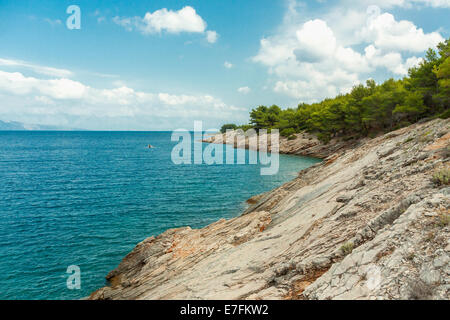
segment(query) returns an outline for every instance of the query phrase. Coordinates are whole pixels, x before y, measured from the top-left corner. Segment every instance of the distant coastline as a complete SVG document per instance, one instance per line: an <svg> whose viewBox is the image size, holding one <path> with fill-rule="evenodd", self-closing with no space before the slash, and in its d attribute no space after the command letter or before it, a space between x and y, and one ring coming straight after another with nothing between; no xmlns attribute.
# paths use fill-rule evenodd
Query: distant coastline
<svg viewBox="0 0 450 320"><path fill-rule="evenodd" d="M72 128L56 126L49 125L33 124L28 124L20 122L14 121L4 121L0 120L0 131L89 131L85 129L76 128Z"/></svg>

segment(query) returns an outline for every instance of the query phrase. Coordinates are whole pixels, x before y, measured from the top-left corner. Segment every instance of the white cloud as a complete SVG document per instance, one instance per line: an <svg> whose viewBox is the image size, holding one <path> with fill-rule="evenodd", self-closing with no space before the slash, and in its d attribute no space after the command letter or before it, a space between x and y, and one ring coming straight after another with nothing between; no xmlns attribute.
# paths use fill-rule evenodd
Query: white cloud
<svg viewBox="0 0 450 320"><path fill-rule="evenodd" d="M306 22L296 33L298 42L297 44L297 57L303 60L308 60L313 61L322 60L333 54L336 48L336 39L332 30L330 29L325 21L319 19L315 19Z"/></svg>
<svg viewBox="0 0 450 320"><path fill-rule="evenodd" d="M366 13L364 9L358 10L354 6L346 7L339 6L339 7L332 8L329 12L323 15L322 19L327 22L328 26L332 29L335 35L338 42L343 46L347 46L356 44L361 41L358 31L365 25L367 17Z"/></svg>
<svg viewBox="0 0 450 320"><path fill-rule="evenodd" d="M143 18L139 17L114 17L112 21L123 27L128 31L136 30L145 35L154 34L165 32L172 34L187 33L198 33L205 34L206 40L210 43L215 43L218 39L219 35L216 31L206 30L207 24L201 16L197 14L196 10L190 6L186 6L177 11L169 10L165 8L160 9L153 12L147 12Z"/></svg>
<svg viewBox="0 0 450 320"><path fill-rule="evenodd" d="M407 59L404 65L405 65L406 70L410 69L410 68L418 66L423 60L423 58L419 58L414 56Z"/></svg>
<svg viewBox="0 0 450 320"><path fill-rule="evenodd" d="M25 77L22 73L16 72L11 73L9 72L0 71L0 88L1 88L14 94L29 94L36 91L38 94L48 96L49 98L60 99L78 99L82 98L87 88L79 82L64 78L47 80L39 79L32 77Z"/></svg>
<svg viewBox="0 0 450 320"><path fill-rule="evenodd" d="M388 13L380 14L376 11L370 15L367 21L367 25L362 30L361 35L367 42L372 43L377 47L384 50L408 51L413 52L422 52L431 47L435 47L438 43L443 41L445 39L437 32L433 32L426 34L424 32L421 28L417 28L412 22L404 20L400 21L396 21L393 15Z"/></svg>
<svg viewBox="0 0 450 320"><path fill-rule="evenodd" d="M39 103L46 105L50 105L55 103L54 100L51 99L46 96L35 96L34 99Z"/></svg>
<svg viewBox="0 0 450 320"><path fill-rule="evenodd" d="M206 31L206 38L209 43L215 43L217 41L218 37L218 35L216 31Z"/></svg>
<svg viewBox="0 0 450 320"><path fill-rule="evenodd" d="M382 49L377 49L374 45L370 45L365 48L365 55L370 64L374 67L384 67L393 73L397 75L403 76L407 74L409 68L413 67L420 63L424 59L413 56L409 58L404 62L401 54L397 52L393 52L383 53Z"/></svg>
<svg viewBox="0 0 450 320"><path fill-rule="evenodd" d="M262 38L260 42L260 50L257 56L253 57L253 61L261 63L270 66L274 66L285 62L291 59L295 59L294 50L296 48L289 43L285 43L282 41L280 41L276 38L266 39Z"/></svg>
<svg viewBox="0 0 450 320"><path fill-rule="evenodd" d="M17 68L23 68L31 70L36 73L45 75L49 76L62 77L69 77L74 74L70 71L65 69L61 69L38 65L18 60L4 59L0 58L0 66L12 67Z"/></svg>
<svg viewBox="0 0 450 320"><path fill-rule="evenodd" d="M304 70L309 76L302 79L295 80L291 79L277 81L274 87L274 91L276 92L285 94L293 98L299 98L311 102L320 100L322 98L333 97L340 93L345 93L350 91L353 85L360 83L356 74L347 72L341 69L337 69L330 73L315 70L309 65L305 65Z"/></svg>
<svg viewBox="0 0 450 320"><path fill-rule="evenodd" d="M237 117L243 121L247 115L247 110L227 105L219 99L207 94L194 95L184 94L156 93L137 91L132 88L125 86L109 89L94 88L80 82L64 78L54 79L41 79L33 77L28 77L19 72L10 72L0 71L0 95L2 99L0 106L0 117L19 120L23 117L28 117L28 122L60 125L78 118L79 122L70 126L79 127L89 127L88 123L96 122L93 128L111 129L107 123L116 123L110 118L119 118L125 121L115 125L121 129L126 120L132 123L132 127L153 125L152 129L169 129L176 125L192 125L193 120L208 120L218 124L225 118L236 119ZM47 121L50 116L51 122Z"/></svg>
<svg viewBox="0 0 450 320"><path fill-rule="evenodd" d="M206 22L196 13L195 9L189 6L187 6L177 11L174 11L163 8L152 13L148 11L143 18L138 17L130 18L123 18L115 17L114 21L118 24L130 29L136 28L137 29L144 34L160 33L164 31L171 33L189 32L194 33L203 33L206 28Z"/></svg>
<svg viewBox="0 0 450 320"><path fill-rule="evenodd" d="M364 56L350 48L345 48L341 46L337 48L335 54L336 62L343 66L347 70L351 72L361 73L362 72L369 72L373 70L370 65L365 56Z"/></svg>
<svg viewBox="0 0 450 320"><path fill-rule="evenodd" d="M251 89L247 86L242 87L238 88L238 90L237 90L239 93L246 94L250 93Z"/></svg>
<svg viewBox="0 0 450 320"><path fill-rule="evenodd" d="M269 73L279 78L274 85L274 91L295 98L312 101L327 97L331 97L341 92L348 91L353 85L358 83L358 72L370 72L371 68L364 56L349 47L344 47L337 42L334 33L324 20L316 19L298 25L290 37L286 37L286 33L266 39L262 39L259 54L252 59L269 67Z"/></svg>
<svg viewBox="0 0 450 320"><path fill-rule="evenodd" d="M224 62L224 67L228 69L231 69L233 66L233 64L227 61Z"/></svg>
<svg viewBox="0 0 450 320"><path fill-rule="evenodd" d="M422 54L430 47L434 47L443 39L439 32L426 33L409 20L397 21L391 13L382 13L380 8L375 6L365 7L355 4L348 9L343 7L332 8L320 17L305 21L301 15L295 12L295 2L292 0L282 24L273 36L261 39L259 52L251 60L267 67L275 92L308 102L315 101L349 91L352 86L361 82L378 72L389 73L398 76L405 76L410 67L420 62L420 58L411 53ZM394 4L386 2L381 5L385 7Z"/></svg>

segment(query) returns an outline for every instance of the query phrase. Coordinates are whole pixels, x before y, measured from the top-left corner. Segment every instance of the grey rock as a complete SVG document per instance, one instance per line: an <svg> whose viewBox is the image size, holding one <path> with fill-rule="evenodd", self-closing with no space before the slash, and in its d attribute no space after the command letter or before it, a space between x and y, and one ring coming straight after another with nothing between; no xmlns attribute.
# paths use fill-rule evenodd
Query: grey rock
<svg viewBox="0 0 450 320"><path fill-rule="evenodd" d="M433 260L433 267L436 268L441 268L447 265L448 265L449 261L450 260L448 255L444 253L443 254L437 257Z"/></svg>
<svg viewBox="0 0 450 320"><path fill-rule="evenodd" d="M434 269L430 269L426 268L427 269L423 269L420 274L420 279L425 283L429 285L439 284L440 280L440 275L439 271Z"/></svg>
<svg viewBox="0 0 450 320"><path fill-rule="evenodd" d="M336 197L336 202L344 203L348 203L353 197L351 196L343 195Z"/></svg>
<svg viewBox="0 0 450 320"><path fill-rule="evenodd" d="M450 208L449 188L438 188L430 183L430 178L437 165L448 165L439 152L429 151L430 158L424 158L427 153L426 148L441 148L433 141L426 144L410 141L406 148L402 143L410 136L419 136L428 130L433 137L443 130L450 132L450 120L435 120L401 129L390 134L349 144L333 140L326 146L306 135L300 133L293 142L283 139L281 151L285 153L322 156L327 160L300 172L295 179L263 195L242 215L229 220L223 219L201 229L182 228L169 230L158 236L147 239L138 244L108 276L111 286L100 288L91 295L89 299L283 299L287 297L314 299L449 299L449 276L450 228L436 225L436 216L427 217L425 213ZM340 248L347 242L353 243L353 250L344 254ZM346 189L356 191L344 193L345 198L336 199L336 193ZM304 288L301 298L293 288ZM389 153L396 153L388 160Z"/></svg>

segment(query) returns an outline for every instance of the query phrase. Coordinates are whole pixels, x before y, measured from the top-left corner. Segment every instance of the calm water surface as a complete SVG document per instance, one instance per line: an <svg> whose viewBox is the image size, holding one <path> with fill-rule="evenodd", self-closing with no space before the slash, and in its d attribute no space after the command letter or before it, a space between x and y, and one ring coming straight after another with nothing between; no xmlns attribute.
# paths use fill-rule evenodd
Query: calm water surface
<svg viewBox="0 0 450 320"><path fill-rule="evenodd" d="M137 243L150 236L159 234L167 229L189 225L194 228L200 228L220 218L230 218L239 214L245 207L245 200L256 194L270 190L295 177L297 172L319 161L315 159L280 155L280 170L276 176L260 176L260 165L173 165L170 157L172 148L176 143L170 141L170 132L0 132L0 299L77 299L85 296L105 284L105 277ZM81 269L81 290L69 290L66 286L66 270L69 265L78 265ZM145 147L150 143L157 148L151 149Z"/></svg>

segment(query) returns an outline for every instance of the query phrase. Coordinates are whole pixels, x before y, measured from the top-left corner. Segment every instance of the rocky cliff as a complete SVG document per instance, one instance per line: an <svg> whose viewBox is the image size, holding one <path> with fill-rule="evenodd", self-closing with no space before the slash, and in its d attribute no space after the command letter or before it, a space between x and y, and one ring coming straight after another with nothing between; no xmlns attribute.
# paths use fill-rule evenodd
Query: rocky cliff
<svg viewBox="0 0 450 320"><path fill-rule="evenodd" d="M111 285L93 292L89 299L450 299L450 240L449 236L450 204L448 179L450 150L450 120L434 120L395 131L349 148L337 148L325 161L299 173L296 179L270 192L253 198L251 207L241 216L230 220L221 220L202 229L194 230L188 227L170 230L156 237L151 237L138 244L107 277Z"/></svg>

